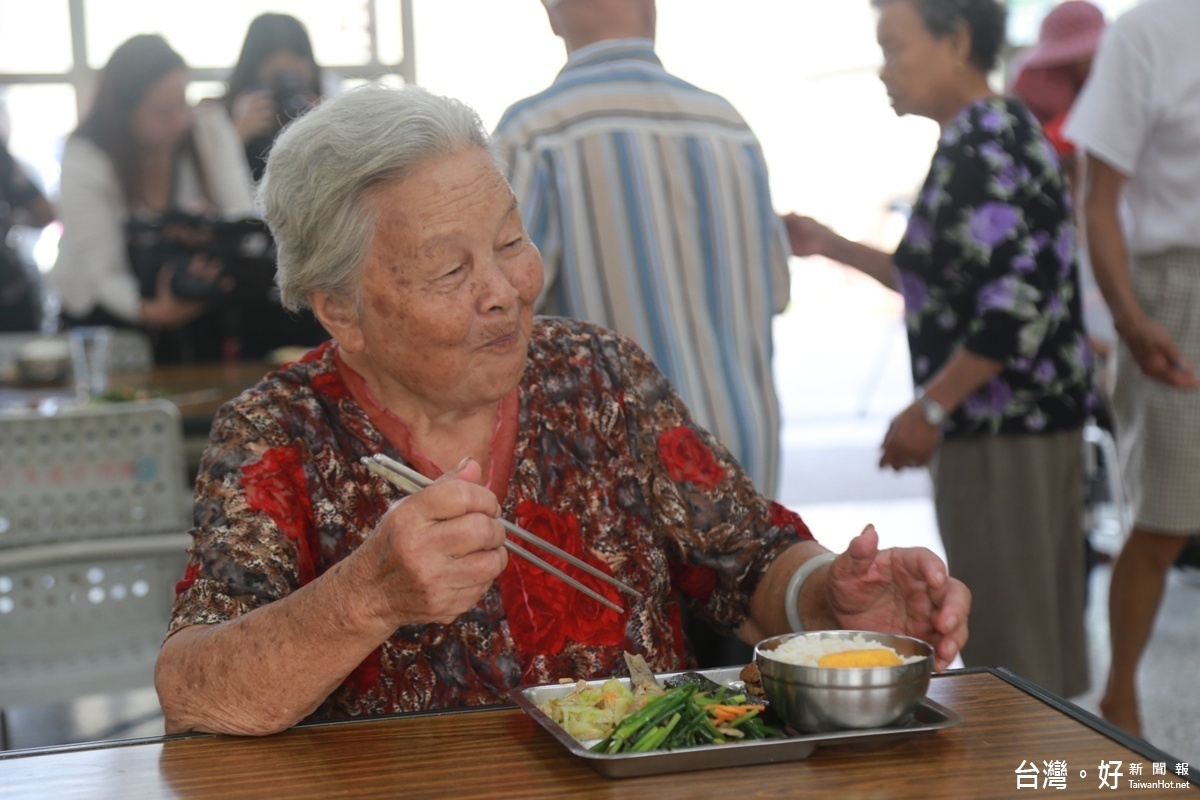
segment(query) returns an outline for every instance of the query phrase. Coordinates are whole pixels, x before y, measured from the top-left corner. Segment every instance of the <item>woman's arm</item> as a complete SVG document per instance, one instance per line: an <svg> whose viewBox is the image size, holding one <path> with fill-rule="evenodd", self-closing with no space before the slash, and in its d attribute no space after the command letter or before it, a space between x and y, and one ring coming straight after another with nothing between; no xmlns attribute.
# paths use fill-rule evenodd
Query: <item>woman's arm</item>
<svg viewBox="0 0 1200 800"><path fill-rule="evenodd" d="M285 729L311 714L364 659L400 627L413 624L448 623L476 604L508 562L498 504L491 492L478 485L480 466L470 461L460 471L443 476L434 485L393 505L359 548L311 582L289 594L227 621L181 628L164 643L156 667L155 682L169 732L193 730L260 736ZM226 565L220 574L202 574L199 579L218 583L238 568L264 569L259 563ZM238 558L236 547L215 561Z"/></svg>
<svg viewBox="0 0 1200 800"><path fill-rule="evenodd" d="M284 730L310 715L353 669L394 630L365 601L371 596L363 559L351 556L293 594L228 621L209 625L195 625L179 630L164 642L155 669L155 686L165 715L167 733L195 730L244 735L264 735Z"/></svg>
<svg viewBox="0 0 1200 800"><path fill-rule="evenodd" d="M919 400L915 400L892 420L883 442L879 465L897 470L926 465L941 438L941 426L930 423ZM1002 362L973 353L965 348L960 348L936 375L925 383L923 390L924 397L940 406L946 415L950 414L970 396L1003 371Z"/></svg>
<svg viewBox="0 0 1200 800"><path fill-rule="evenodd" d="M963 583L949 576L941 559L925 548L878 549L878 535L870 525L835 560L816 569L803 584L798 597L798 615L807 630L836 629L869 630L899 633L927 641L935 647L935 670L944 670L967 643L970 593ZM786 604L787 586L796 570L809 559L827 551L812 541L795 544L772 562L751 600L751 616L738 635L760 638L789 631Z"/></svg>
<svg viewBox="0 0 1200 800"><path fill-rule="evenodd" d="M802 256L821 255L857 269L893 291L899 291L899 282L891 255L868 245L846 239L810 217L788 214L783 217L791 245L793 255Z"/></svg>

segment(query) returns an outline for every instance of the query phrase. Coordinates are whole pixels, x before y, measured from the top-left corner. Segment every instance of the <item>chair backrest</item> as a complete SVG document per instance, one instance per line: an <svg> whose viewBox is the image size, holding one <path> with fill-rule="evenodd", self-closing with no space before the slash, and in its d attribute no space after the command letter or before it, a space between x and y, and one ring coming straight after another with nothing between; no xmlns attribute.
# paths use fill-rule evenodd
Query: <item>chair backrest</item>
<svg viewBox="0 0 1200 800"><path fill-rule="evenodd" d="M0 550L0 684L0 707L58 702L88 693L120 691L153 685L153 667L169 621L176 583L184 573L189 536L179 533L58 544Z"/></svg>
<svg viewBox="0 0 1200 800"><path fill-rule="evenodd" d="M178 409L168 401L152 400L147 402L103 404L64 409L50 416L32 412L0 416L0 549L111 537L123 537L186 530L191 496L186 484L182 429Z"/></svg>

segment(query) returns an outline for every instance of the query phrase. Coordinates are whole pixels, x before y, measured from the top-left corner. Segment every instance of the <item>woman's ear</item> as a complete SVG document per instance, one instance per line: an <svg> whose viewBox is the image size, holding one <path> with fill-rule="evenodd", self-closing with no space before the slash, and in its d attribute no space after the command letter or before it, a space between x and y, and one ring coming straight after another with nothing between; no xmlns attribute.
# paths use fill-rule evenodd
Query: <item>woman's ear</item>
<svg viewBox="0 0 1200 800"><path fill-rule="evenodd" d="M322 325L343 350L350 353L359 352L363 346L363 337L359 322L359 314L353 302L341 297L336 297L326 292L317 291L310 296L309 301L314 314Z"/></svg>
<svg viewBox="0 0 1200 800"><path fill-rule="evenodd" d="M956 30L949 35L951 45L960 65L965 66L969 64L972 51L972 37L971 32L967 24L964 22L959 24Z"/></svg>

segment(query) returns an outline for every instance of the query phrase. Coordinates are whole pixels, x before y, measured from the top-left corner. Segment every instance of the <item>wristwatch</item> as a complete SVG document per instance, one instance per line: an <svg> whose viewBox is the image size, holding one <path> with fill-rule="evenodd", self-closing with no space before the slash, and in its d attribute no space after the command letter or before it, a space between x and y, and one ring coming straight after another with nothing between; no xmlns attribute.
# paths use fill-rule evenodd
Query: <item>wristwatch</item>
<svg viewBox="0 0 1200 800"><path fill-rule="evenodd" d="M925 420L928 424L936 428L940 429L946 420L947 414L946 409L939 403L926 395L924 387L918 389L916 401L921 409Z"/></svg>

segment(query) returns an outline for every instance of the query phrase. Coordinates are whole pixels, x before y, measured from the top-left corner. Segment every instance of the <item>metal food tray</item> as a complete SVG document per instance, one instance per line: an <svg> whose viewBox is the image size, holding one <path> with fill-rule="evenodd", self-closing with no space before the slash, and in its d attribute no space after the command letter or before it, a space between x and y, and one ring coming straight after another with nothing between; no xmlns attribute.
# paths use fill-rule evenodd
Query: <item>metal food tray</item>
<svg viewBox="0 0 1200 800"><path fill-rule="evenodd" d="M928 698L923 698L908 724L890 727L828 732L698 746L673 750L636 753L604 754L592 752L587 748L598 740L581 741L573 737L537 707L549 700L564 696L574 690L575 682L516 688L510 694L512 700L573 754L585 760L601 775L611 778L621 778L737 766L803 760L819 746L875 742L904 738L957 725L963 720L959 714ZM740 666L694 671L718 683L741 691ZM658 674L660 681L682 673ZM600 686L604 680L587 681L589 686ZM621 678L621 682L628 686L629 678Z"/></svg>

